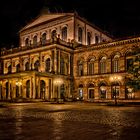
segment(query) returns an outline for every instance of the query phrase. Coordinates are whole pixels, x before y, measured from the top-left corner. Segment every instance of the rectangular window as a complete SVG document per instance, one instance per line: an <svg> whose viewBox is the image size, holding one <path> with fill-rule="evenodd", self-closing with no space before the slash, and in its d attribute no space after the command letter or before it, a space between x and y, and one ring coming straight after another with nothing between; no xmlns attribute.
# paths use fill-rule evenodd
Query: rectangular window
<svg viewBox="0 0 140 140"><path fill-rule="evenodd" d="M133 58L129 58L131 59L127 59L126 62L126 70L130 70L132 68L133 64Z"/></svg>

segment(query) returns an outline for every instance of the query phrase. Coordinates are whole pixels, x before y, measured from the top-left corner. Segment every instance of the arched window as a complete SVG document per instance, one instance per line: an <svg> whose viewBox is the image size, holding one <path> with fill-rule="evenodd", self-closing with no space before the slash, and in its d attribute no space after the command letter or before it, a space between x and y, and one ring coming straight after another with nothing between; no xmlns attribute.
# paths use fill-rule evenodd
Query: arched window
<svg viewBox="0 0 140 140"><path fill-rule="evenodd" d="M53 30L51 34L51 38L53 39L57 37L57 33L56 30Z"/></svg>
<svg viewBox="0 0 140 140"><path fill-rule="evenodd" d="M78 42L82 43L83 33L83 31L81 27L79 27L78 30Z"/></svg>
<svg viewBox="0 0 140 140"><path fill-rule="evenodd" d="M78 63L78 76L83 76L83 63L84 62L80 61Z"/></svg>
<svg viewBox="0 0 140 140"><path fill-rule="evenodd" d="M106 57L102 57L99 62L99 66L100 68L99 69L101 74L104 73L106 73Z"/></svg>
<svg viewBox="0 0 140 140"><path fill-rule="evenodd" d="M112 72L119 72L119 60L120 56L119 55L115 55L112 60Z"/></svg>
<svg viewBox="0 0 140 140"><path fill-rule="evenodd" d="M99 43L99 36L95 35L95 44Z"/></svg>
<svg viewBox="0 0 140 140"><path fill-rule="evenodd" d="M43 33L42 36L42 45L45 45L46 43L46 33Z"/></svg>
<svg viewBox="0 0 140 140"><path fill-rule="evenodd" d="M46 72L50 72L50 59L49 57L46 61Z"/></svg>
<svg viewBox="0 0 140 140"><path fill-rule="evenodd" d="M20 72L20 64L17 64L16 67L16 71L17 73Z"/></svg>
<svg viewBox="0 0 140 140"><path fill-rule="evenodd" d="M29 98L30 96L30 81L29 79L26 83L26 98Z"/></svg>
<svg viewBox="0 0 140 140"><path fill-rule="evenodd" d="M90 59L88 62L88 75L93 75L94 73L94 62L95 60L94 59Z"/></svg>
<svg viewBox="0 0 140 140"><path fill-rule="evenodd" d="M87 45L90 45L91 43L91 33L89 31L87 34Z"/></svg>
<svg viewBox="0 0 140 140"><path fill-rule="evenodd" d="M12 73L12 70L11 63L8 67L8 74Z"/></svg>
<svg viewBox="0 0 140 140"><path fill-rule="evenodd" d="M65 63L64 58L61 57L60 60L60 74L65 74Z"/></svg>
<svg viewBox="0 0 140 140"><path fill-rule="evenodd" d="M36 48L37 44L37 36L34 36L33 39L33 44Z"/></svg>
<svg viewBox="0 0 140 140"><path fill-rule="evenodd" d="M26 38L25 42L25 46L28 47L30 45L29 38Z"/></svg>
<svg viewBox="0 0 140 140"><path fill-rule="evenodd" d="M39 70L39 66L40 66L39 60L37 60L34 64L34 70L38 71Z"/></svg>
<svg viewBox="0 0 140 140"><path fill-rule="evenodd" d="M67 41L67 27L63 27L62 30L62 40Z"/></svg>
<svg viewBox="0 0 140 140"><path fill-rule="evenodd" d="M29 62L26 62L25 67L25 71L29 71Z"/></svg>

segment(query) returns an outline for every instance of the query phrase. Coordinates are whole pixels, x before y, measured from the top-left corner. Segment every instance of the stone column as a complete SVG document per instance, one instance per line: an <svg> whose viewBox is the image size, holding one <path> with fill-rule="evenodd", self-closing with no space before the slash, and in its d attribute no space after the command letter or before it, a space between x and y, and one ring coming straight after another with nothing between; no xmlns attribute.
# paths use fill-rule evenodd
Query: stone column
<svg viewBox="0 0 140 140"><path fill-rule="evenodd" d="M40 100L40 76L38 79L38 97Z"/></svg>
<svg viewBox="0 0 140 140"><path fill-rule="evenodd" d="M35 99L36 93L36 79L35 74L32 79L33 85L33 93L32 98Z"/></svg>
<svg viewBox="0 0 140 140"><path fill-rule="evenodd" d="M8 79L8 99L10 99L11 93L11 89L10 85L11 85L10 81Z"/></svg>
<svg viewBox="0 0 140 140"><path fill-rule="evenodd" d="M33 79L32 81L33 78L31 76L30 83L30 88L31 86L30 94L30 98L33 98Z"/></svg>

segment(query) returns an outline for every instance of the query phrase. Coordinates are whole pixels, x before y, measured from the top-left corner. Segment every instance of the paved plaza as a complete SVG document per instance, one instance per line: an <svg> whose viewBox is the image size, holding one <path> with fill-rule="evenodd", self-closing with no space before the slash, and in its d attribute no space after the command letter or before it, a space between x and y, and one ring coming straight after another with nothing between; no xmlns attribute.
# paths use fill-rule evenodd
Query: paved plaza
<svg viewBox="0 0 140 140"><path fill-rule="evenodd" d="M101 105L89 103L76 103L54 104L45 103L45 102L43 103L25 103L9 104L5 107L0 107L0 140L140 140L140 106L131 106L117 107Z"/></svg>

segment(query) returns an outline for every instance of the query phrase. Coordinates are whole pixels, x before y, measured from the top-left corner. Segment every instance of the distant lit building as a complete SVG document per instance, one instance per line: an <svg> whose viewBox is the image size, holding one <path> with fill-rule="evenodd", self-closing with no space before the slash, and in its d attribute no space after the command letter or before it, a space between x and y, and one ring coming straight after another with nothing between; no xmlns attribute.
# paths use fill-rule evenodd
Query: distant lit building
<svg viewBox="0 0 140 140"><path fill-rule="evenodd" d="M115 40L108 34L78 15L77 13L49 13L47 14L43 14L39 16L33 21L20 30L20 44L18 48L6 49L1 49L0 64L0 100L10 100L16 98L39 99L51 101L52 99L63 98L66 100L78 98L89 101L103 100L107 101L114 98L114 90L117 94L117 98L124 99L132 98L136 99L140 98L140 93L134 93L130 90L131 95L126 91L125 80L127 70L131 64L131 58L129 54L133 50L131 49L140 45L140 37L119 40Z"/></svg>

